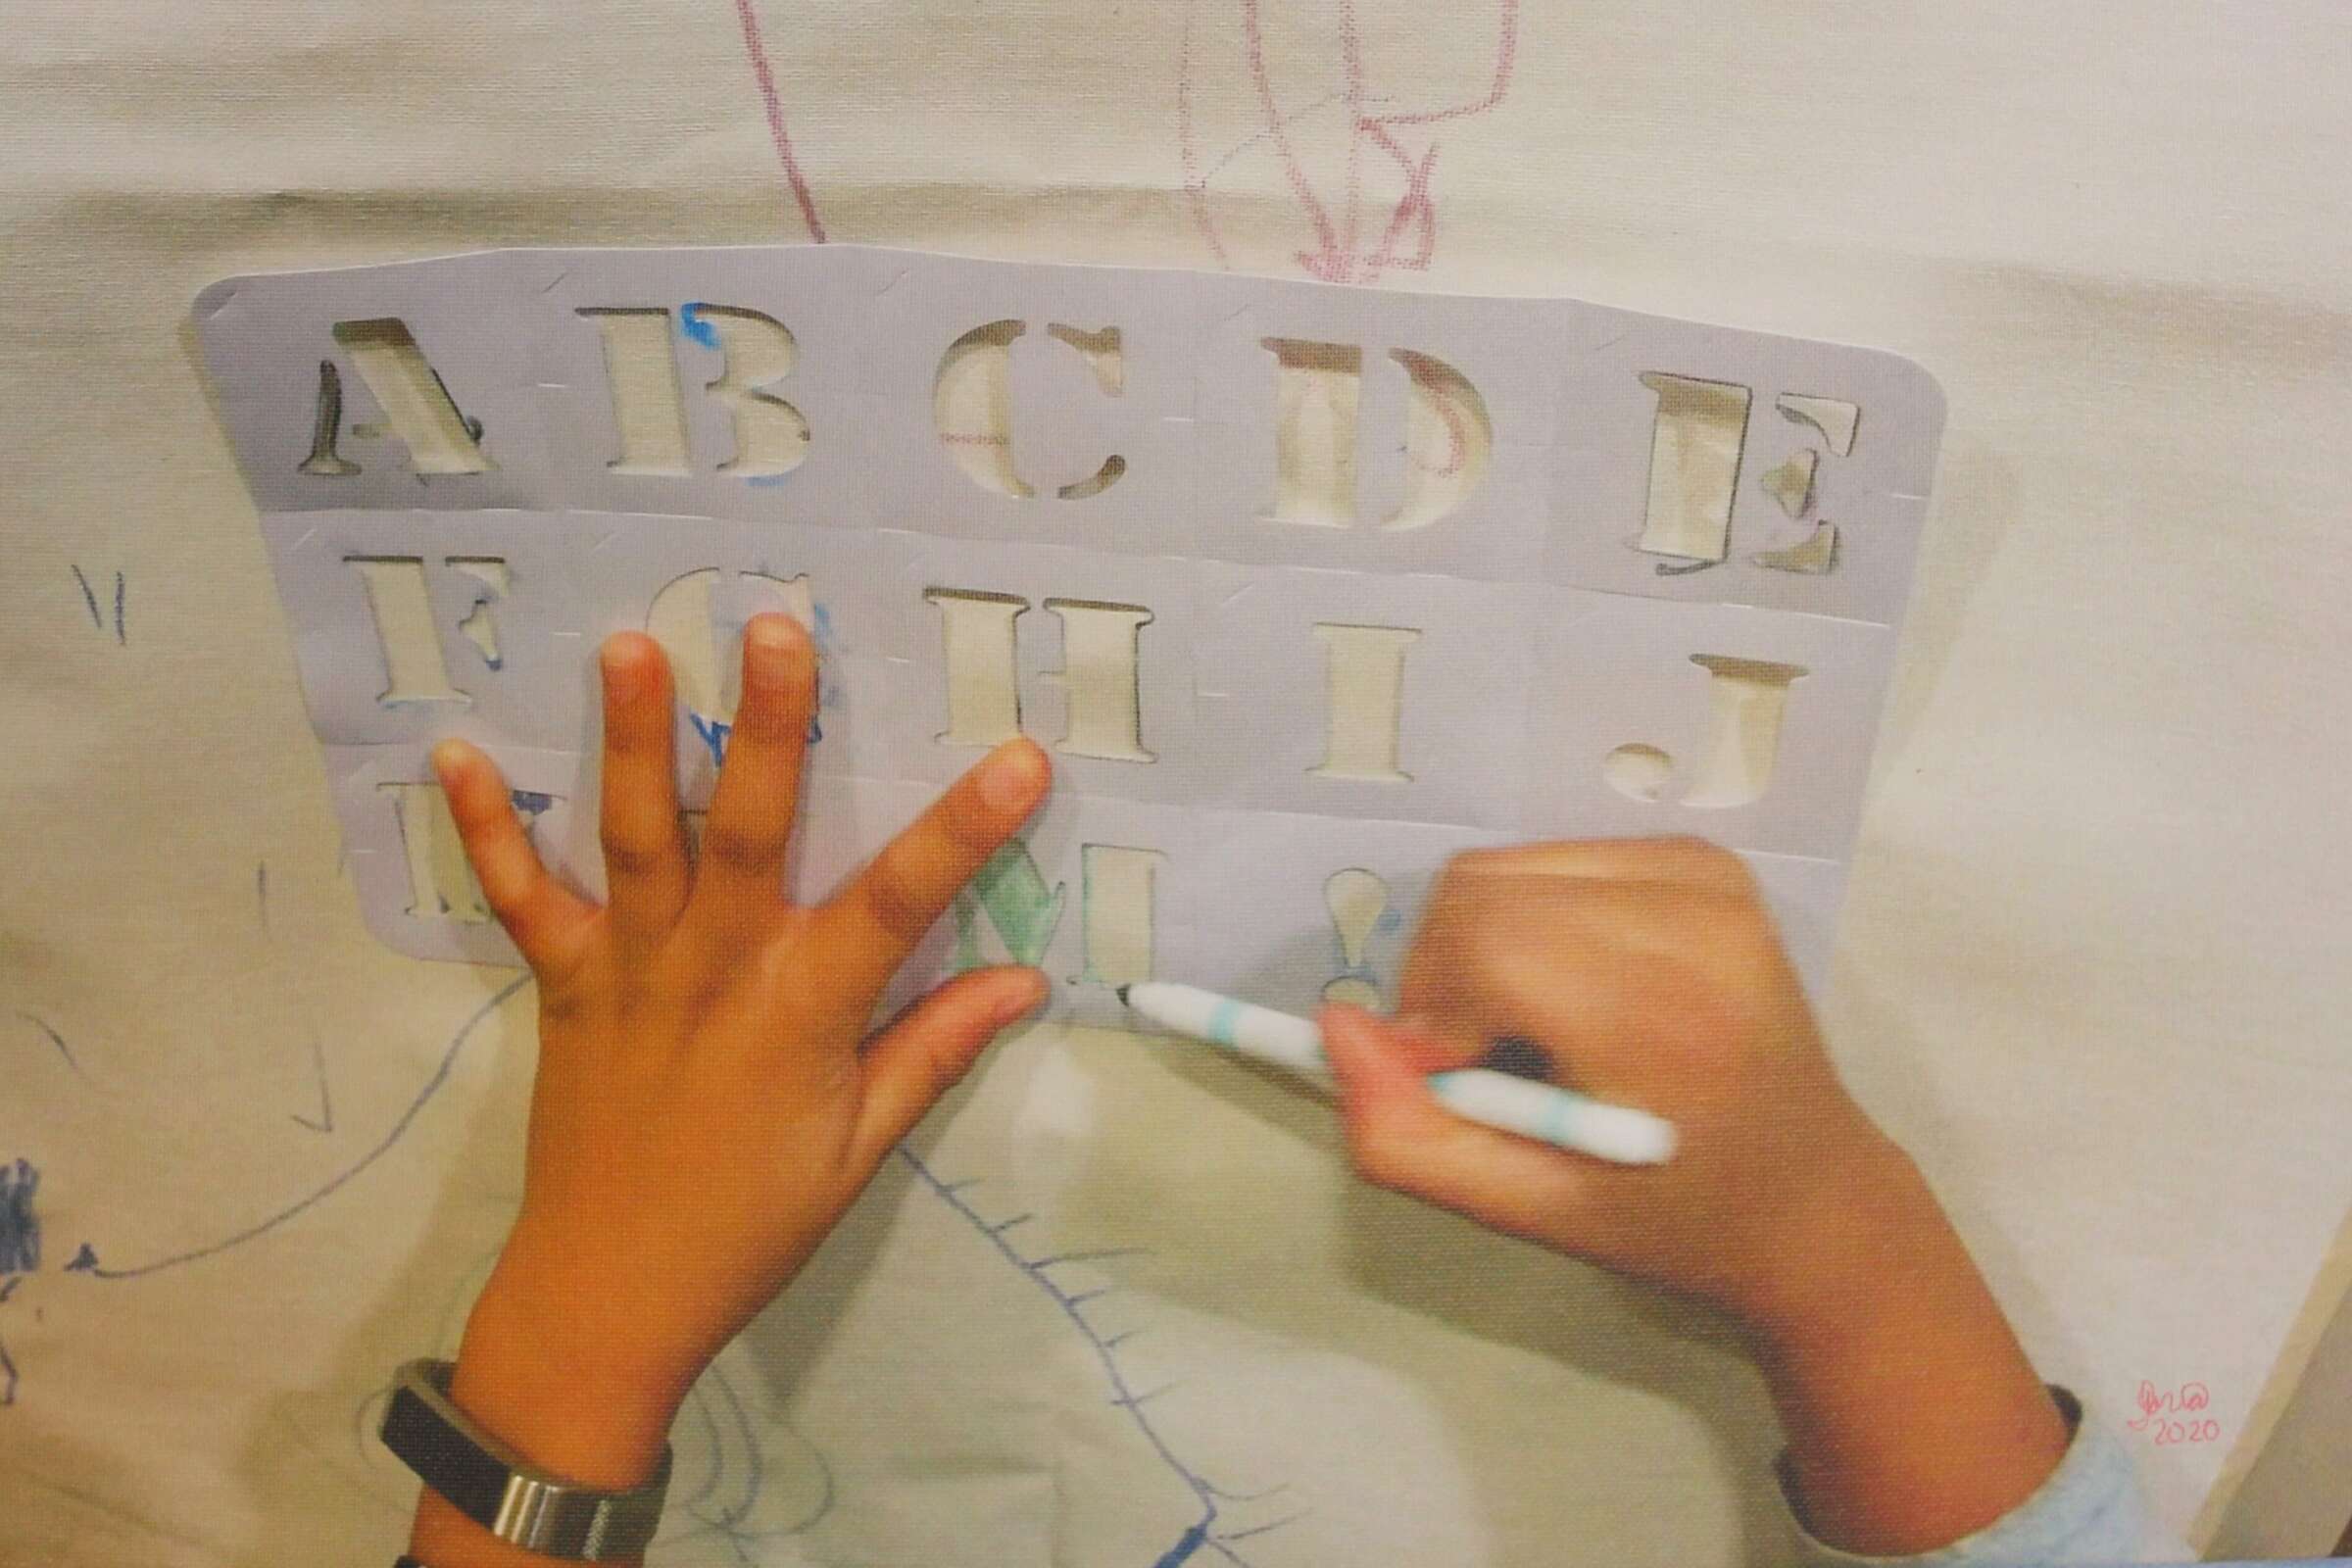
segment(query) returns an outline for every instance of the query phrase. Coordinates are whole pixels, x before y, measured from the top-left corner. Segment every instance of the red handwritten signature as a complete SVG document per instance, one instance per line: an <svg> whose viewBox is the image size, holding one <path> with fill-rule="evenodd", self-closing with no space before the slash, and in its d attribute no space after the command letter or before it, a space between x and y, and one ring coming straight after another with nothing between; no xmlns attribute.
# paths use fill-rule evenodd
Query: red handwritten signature
<svg viewBox="0 0 2352 1568"><path fill-rule="evenodd" d="M2146 1380L2140 1381L2135 1398L2140 1415L2125 1424L2129 1430L2147 1432L2157 1446L2217 1441L2221 1435L2218 1421L2197 1416L2210 1405L2211 1395L2201 1382L2189 1382L2169 1390L2161 1390Z"/></svg>

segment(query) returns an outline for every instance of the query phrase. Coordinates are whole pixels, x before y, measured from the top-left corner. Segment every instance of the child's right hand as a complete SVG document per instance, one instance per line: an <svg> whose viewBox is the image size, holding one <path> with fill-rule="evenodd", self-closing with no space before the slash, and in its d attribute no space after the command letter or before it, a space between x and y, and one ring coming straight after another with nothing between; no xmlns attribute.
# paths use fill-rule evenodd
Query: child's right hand
<svg viewBox="0 0 2352 1568"><path fill-rule="evenodd" d="M1404 967L1396 1022L1338 1007L1324 1016L1329 1055L1343 1085L1350 1146L1362 1174L1507 1231L1764 1322L1806 1307L1801 1296L1878 1196L1910 1187L1907 1162L1843 1090L1746 867L1736 856L1694 839L1551 843L1456 857L1438 883ZM1676 1157L1658 1167L1613 1166L1453 1118L1422 1086L1426 1073L1472 1064L1491 1042L1511 1036L1537 1043L1549 1054L1555 1081L1605 1102L1662 1114L1681 1134Z"/></svg>
<svg viewBox="0 0 2352 1568"><path fill-rule="evenodd" d="M1846 1551L1885 1556L1938 1549L2009 1513L2040 1487L2067 1450L2070 1433L1961 1241L1909 1157L1876 1127L1838 1081L1803 995L1742 861L1693 839L1540 844L1456 858L1440 880L1406 960L1396 1022L1347 1006L1327 1008L1321 1020L1355 1163L1364 1177L1565 1252L1726 1308L1747 1328L1786 1430L1794 1500L1811 1532ZM1429 1093L1424 1075L1475 1062L1494 1040L1516 1037L1544 1047L1559 1084L1670 1118L1681 1136L1675 1156L1659 1166L1616 1166L1455 1118Z"/></svg>

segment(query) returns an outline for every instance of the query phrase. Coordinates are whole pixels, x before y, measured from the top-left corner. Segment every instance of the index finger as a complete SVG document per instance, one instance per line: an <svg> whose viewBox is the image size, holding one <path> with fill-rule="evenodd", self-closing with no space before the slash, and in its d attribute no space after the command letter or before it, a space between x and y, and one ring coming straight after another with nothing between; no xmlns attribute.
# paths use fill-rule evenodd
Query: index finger
<svg viewBox="0 0 2352 1568"><path fill-rule="evenodd" d="M1684 883L1730 892L1753 886L1745 860L1708 840L1692 836L1662 837L1549 841L1459 853L1446 863L1441 883L1474 883L1492 878L1545 875L1592 880Z"/></svg>
<svg viewBox="0 0 2352 1568"><path fill-rule="evenodd" d="M821 940L833 957L821 981L847 999L876 996L967 881L1004 845L1044 799L1052 780L1051 762L1033 741L1018 738L1003 743L957 780L912 823L882 849L855 879L815 913Z"/></svg>

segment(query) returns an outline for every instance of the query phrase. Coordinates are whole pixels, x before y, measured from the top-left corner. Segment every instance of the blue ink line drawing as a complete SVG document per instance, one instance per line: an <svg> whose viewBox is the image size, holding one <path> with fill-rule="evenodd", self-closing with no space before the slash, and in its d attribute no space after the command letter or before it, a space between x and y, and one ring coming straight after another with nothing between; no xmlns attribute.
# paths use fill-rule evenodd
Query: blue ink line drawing
<svg viewBox="0 0 2352 1568"><path fill-rule="evenodd" d="M524 973L498 990L459 1027L431 1076L378 1143L322 1185L287 1206L241 1231L214 1243L128 1267L111 1268L101 1264L87 1243L69 1270L88 1272L100 1279L119 1280L133 1278L206 1259L272 1231L332 1195L391 1150L449 1078L457 1058L475 1031L507 1001L531 982L531 976Z"/></svg>
<svg viewBox="0 0 2352 1568"><path fill-rule="evenodd" d="M123 573L118 570L115 574L114 616L114 628L119 646L127 644L124 617L125 582Z"/></svg>
<svg viewBox="0 0 2352 1568"><path fill-rule="evenodd" d="M60 1032L44 1020L29 1012L20 1012L18 1016L40 1030L57 1051L75 1077L87 1084L89 1079L78 1060Z"/></svg>
<svg viewBox="0 0 2352 1568"><path fill-rule="evenodd" d="M267 869L266 861L257 861L256 882L256 894L258 913L262 930L266 939L271 937L269 912Z"/></svg>
<svg viewBox="0 0 2352 1568"><path fill-rule="evenodd" d="M1008 1227L989 1221L959 1195L975 1180L949 1182L939 1177L914 1150L902 1143L896 1152L926 1189L957 1214L1007 1262L1043 1292L1071 1324L1094 1354L1110 1389L1112 1405L1123 1410L1152 1451L1200 1504L1201 1514L1153 1564L1153 1568L1178 1568L1205 1549L1239 1568L1250 1566L1227 1542L1267 1532L1303 1515L1297 1514L1224 1537L1214 1531L1224 1504L1253 1501L1276 1494L1281 1488L1246 1494L1221 1490L1180 1458L1142 1405L1175 1385L1164 1385L1138 1396L1114 1355L1114 1347L1136 1331L1105 1338L1088 1320L1079 1307L1106 1291L1065 1292L1046 1271L1056 1264L1072 1261L1084 1254L1061 1254L1036 1261L1023 1256L1004 1234Z"/></svg>
<svg viewBox="0 0 2352 1568"><path fill-rule="evenodd" d="M707 348L719 349L721 344L716 327L701 314L709 307L703 302L685 302L679 308L680 330L693 341Z"/></svg>
<svg viewBox="0 0 2352 1568"><path fill-rule="evenodd" d="M41 1230L32 1200L40 1182L39 1170L22 1156L9 1165L0 1165L0 1274L29 1273L39 1268Z"/></svg>
<svg viewBox="0 0 2352 1568"><path fill-rule="evenodd" d="M715 1362L696 1384L689 1399L704 1423L713 1457L712 1470L693 1495L670 1506L697 1521L697 1527L663 1537L663 1542L719 1536L741 1563L758 1568L758 1560L746 1549L760 1543L807 1533L828 1515L838 1502L837 1481L829 1459L778 1411L777 1423L801 1441L814 1466L819 1494L804 1515L787 1524L755 1528L742 1523L757 1507L766 1485L767 1460L757 1432L731 1380ZM738 1446L741 1451L744 1472L739 1480L730 1475L729 1453ZM711 1497L725 1484L736 1494L724 1502Z"/></svg>

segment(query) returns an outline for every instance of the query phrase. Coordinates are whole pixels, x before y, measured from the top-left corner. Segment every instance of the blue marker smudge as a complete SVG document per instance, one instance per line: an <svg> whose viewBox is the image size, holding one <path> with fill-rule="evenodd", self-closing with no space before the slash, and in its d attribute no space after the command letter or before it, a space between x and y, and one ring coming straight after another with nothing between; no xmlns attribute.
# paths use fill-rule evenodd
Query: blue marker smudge
<svg viewBox="0 0 2352 1568"><path fill-rule="evenodd" d="M709 307L704 302L688 302L681 305L679 311L680 328L690 339L707 348L719 349L721 345L716 329L701 313Z"/></svg>
<svg viewBox="0 0 2352 1568"><path fill-rule="evenodd" d="M20 1157L10 1166L0 1166L0 1274L29 1272L40 1267L40 1225L31 1201L39 1184L39 1171L27 1160Z"/></svg>
<svg viewBox="0 0 2352 1568"><path fill-rule="evenodd" d="M793 476L789 470L784 472L756 474L746 476L745 482L751 486L762 488L771 488L781 486Z"/></svg>
<svg viewBox="0 0 2352 1568"><path fill-rule="evenodd" d="M516 811L528 815L536 815L549 809L554 803L554 797L546 793L521 790L510 790L511 800Z"/></svg>
<svg viewBox="0 0 2352 1568"><path fill-rule="evenodd" d="M706 716L689 709L688 715L691 725L710 753L714 766L723 765L726 745L732 726L728 722Z"/></svg>
<svg viewBox="0 0 2352 1568"><path fill-rule="evenodd" d="M1204 1524L1196 1524L1185 1532L1173 1547L1156 1561L1154 1568L1177 1568L1194 1556L1208 1540L1208 1527Z"/></svg>

